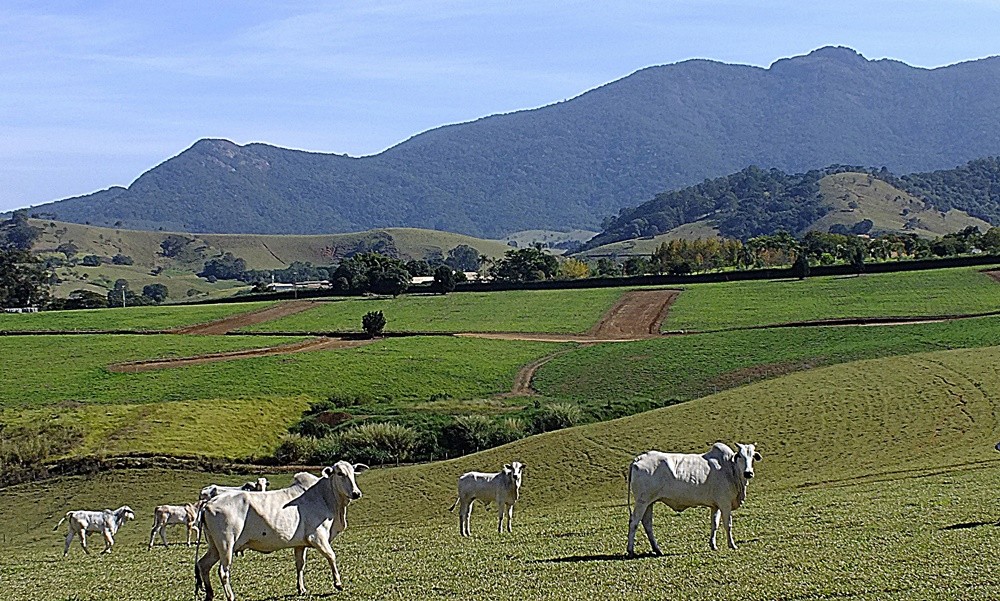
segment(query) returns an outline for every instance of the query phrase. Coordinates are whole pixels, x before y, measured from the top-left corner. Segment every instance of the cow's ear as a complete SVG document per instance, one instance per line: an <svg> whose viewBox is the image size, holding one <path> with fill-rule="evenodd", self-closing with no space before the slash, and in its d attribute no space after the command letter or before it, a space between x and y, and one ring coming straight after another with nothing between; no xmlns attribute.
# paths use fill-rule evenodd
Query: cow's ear
<svg viewBox="0 0 1000 601"><path fill-rule="evenodd" d="M365 464L358 463L353 465L353 467L355 474L358 474L368 470L369 466Z"/></svg>
<svg viewBox="0 0 1000 601"><path fill-rule="evenodd" d="M759 462L762 461L762 457L760 453L755 451L753 455L754 460Z"/></svg>
<svg viewBox="0 0 1000 601"><path fill-rule="evenodd" d="M503 468L505 471L509 471L513 469L511 465L509 464L505 464Z"/></svg>
<svg viewBox="0 0 1000 601"><path fill-rule="evenodd" d="M325 467L322 471L322 475L325 477L329 477L333 472L333 468L328 466L329 467Z"/></svg>

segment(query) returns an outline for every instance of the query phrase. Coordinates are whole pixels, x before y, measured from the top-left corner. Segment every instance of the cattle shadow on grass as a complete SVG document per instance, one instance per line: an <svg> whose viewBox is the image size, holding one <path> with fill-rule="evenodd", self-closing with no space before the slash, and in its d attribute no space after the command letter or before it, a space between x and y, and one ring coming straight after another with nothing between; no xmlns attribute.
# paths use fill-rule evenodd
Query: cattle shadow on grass
<svg viewBox="0 0 1000 601"><path fill-rule="evenodd" d="M970 529L985 526L991 526L1000 527L1000 522L995 522L989 521L987 522L979 521L973 522L963 522L941 527L940 530L945 531Z"/></svg>
<svg viewBox="0 0 1000 601"><path fill-rule="evenodd" d="M659 555L649 552L630 557L624 553L583 555L579 555L542 559L530 560L526 563L570 563L638 560L662 557L678 557L691 555L691 553L667 553Z"/></svg>

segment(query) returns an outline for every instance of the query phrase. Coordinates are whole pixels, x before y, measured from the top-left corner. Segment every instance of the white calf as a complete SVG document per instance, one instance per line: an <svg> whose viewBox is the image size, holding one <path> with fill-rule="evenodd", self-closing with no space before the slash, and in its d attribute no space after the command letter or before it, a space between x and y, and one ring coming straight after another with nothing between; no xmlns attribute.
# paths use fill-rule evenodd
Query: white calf
<svg viewBox="0 0 1000 601"><path fill-rule="evenodd" d="M512 515L514 502L518 501L524 464L515 461L505 466L500 472L493 474L477 472L468 472L458 478L458 498L448 511L453 511L457 505L461 504L459 518L461 536L470 536L469 524L473 501L479 500L485 503L496 502L498 511L498 532L502 532L504 516L507 515L507 531L512 532Z"/></svg>
<svg viewBox="0 0 1000 601"><path fill-rule="evenodd" d="M149 549L153 547L155 537L158 532L164 545L168 546L167 538L165 533L167 525L180 524L185 525L187 533L186 545L190 546L193 533L197 537L199 533L198 514L205 501L199 501L195 504L187 504L183 506L171 505L165 505L157 506L154 511L154 519L149 542Z"/></svg>
<svg viewBox="0 0 1000 601"><path fill-rule="evenodd" d="M89 554L86 539L86 532L101 532L105 541L105 547L102 553L110 553L115 541L113 537L126 521L135 518L135 514L129 506L123 506L115 510L92 511L80 510L67 512L65 516L59 521L53 530L57 530L64 521L68 520L68 533L65 541L64 556L66 556L74 536L78 535L84 551Z"/></svg>

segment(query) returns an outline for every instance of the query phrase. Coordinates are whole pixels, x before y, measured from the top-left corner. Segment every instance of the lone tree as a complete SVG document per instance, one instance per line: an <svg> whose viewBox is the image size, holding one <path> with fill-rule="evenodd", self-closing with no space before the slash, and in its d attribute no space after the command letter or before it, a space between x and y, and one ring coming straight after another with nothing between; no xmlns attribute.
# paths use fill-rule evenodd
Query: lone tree
<svg viewBox="0 0 1000 601"><path fill-rule="evenodd" d="M800 280L804 279L810 275L810 268L807 256L804 252L800 252L797 257L791 268L792 275Z"/></svg>
<svg viewBox="0 0 1000 601"><path fill-rule="evenodd" d="M456 276L452 268L446 265L440 265L434 272L434 278L432 286L432 291L442 294L446 294L455 290L456 284Z"/></svg>
<svg viewBox="0 0 1000 601"><path fill-rule="evenodd" d="M373 311L365 314L362 319L362 327L371 339L382 334L386 324L386 319L381 311Z"/></svg>

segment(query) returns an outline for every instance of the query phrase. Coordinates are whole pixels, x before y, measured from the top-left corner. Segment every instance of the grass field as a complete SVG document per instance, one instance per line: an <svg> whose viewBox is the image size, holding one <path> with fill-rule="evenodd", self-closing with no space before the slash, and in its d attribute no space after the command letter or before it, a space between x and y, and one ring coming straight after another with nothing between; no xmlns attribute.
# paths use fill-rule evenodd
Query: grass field
<svg viewBox="0 0 1000 601"><path fill-rule="evenodd" d="M628 288L606 288L601 289L521 291L478 293L458 293L446 295L406 295L391 299L346 299L319 304L316 308L281 319L250 327L245 331L360 331L362 315L370 311L382 311L387 319L386 332L522 332L581 333L592 327Z"/></svg>
<svg viewBox="0 0 1000 601"><path fill-rule="evenodd" d="M40 336L0 338L0 353L21 367L17 378L0 378L0 421L14 425L48 420L81 427L86 433L85 443L71 454L143 452L240 458L271 451L280 434L296 421L310 402L328 398L361 399L364 405L359 411L384 415L401 412L466 413L503 411L506 404L486 400L510 390L516 372L521 365L560 347L555 344L450 338L387 339L364 347L250 358L137 373L110 373L105 366L118 361L166 357L185 357L220 351L275 345L299 339L278 337L142 336ZM252 417L253 430L246 429Z"/></svg>
<svg viewBox="0 0 1000 601"><path fill-rule="evenodd" d="M553 398L571 399L592 407L607 403L618 405L639 398L687 400L785 373L856 360L946 349L986 347L1000 343L1000 317L984 317L946 322L878 327L820 327L747 330L662 338L635 342L585 347L555 358L546 364L536 373L533 384L542 394Z"/></svg>
<svg viewBox="0 0 1000 601"><path fill-rule="evenodd" d="M0 331L69 331L118 330L145 331L162 330L198 324L265 308L274 304L269 302L251 302L207 305L176 306L164 305L156 306L64 311L49 311L30 314L10 314L0 313Z"/></svg>
<svg viewBox="0 0 1000 601"><path fill-rule="evenodd" d="M864 275L860 277L818 277L796 280L755 281L689 285L678 298L663 325L663 330L711 330L823 319L898 316L923 316L965 314L1000 310L1000 285L981 271L982 267L948 269Z"/></svg>
<svg viewBox="0 0 1000 601"><path fill-rule="evenodd" d="M347 588L337 599L479 598L486 599L616 598L627 599L995 599L1000 592L1000 577L991 565L998 550L996 490L1000 482L1000 457L991 449L1000 433L996 401L1000 396L1000 348L990 347L857 362L794 374L629 418L538 436L459 460L369 472L358 479L365 497L352 506L350 528L334 542ZM67 478L0 490L0 576L14 599L119 599L124 593L138 598L179 600L191 597L193 550L182 548L144 550L153 504L184 501L210 481L239 482L246 477L159 471L126 471L85 478ZM746 503L735 515L738 551L709 552L707 512L695 509L677 516L657 507L656 528L666 556L622 560L626 526L624 468L633 455L649 448L696 451L714 439L754 441L764 455ZM515 513L515 534L500 536L490 530L493 519L481 510L473 515L473 540L458 537L455 514L448 514L456 476L469 468L492 469L515 458L526 463L525 487ZM86 557L75 547L67 560L60 559L62 535L50 529L67 508L131 504L141 518L121 531L115 551L110 557ZM263 556L252 553L234 563L234 588L242 599L275 599L295 592L291 552ZM313 555L307 565L307 585L319 595L332 591L329 573Z"/></svg>

